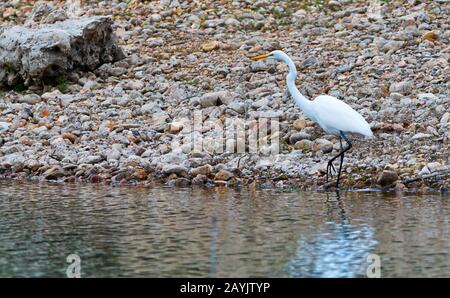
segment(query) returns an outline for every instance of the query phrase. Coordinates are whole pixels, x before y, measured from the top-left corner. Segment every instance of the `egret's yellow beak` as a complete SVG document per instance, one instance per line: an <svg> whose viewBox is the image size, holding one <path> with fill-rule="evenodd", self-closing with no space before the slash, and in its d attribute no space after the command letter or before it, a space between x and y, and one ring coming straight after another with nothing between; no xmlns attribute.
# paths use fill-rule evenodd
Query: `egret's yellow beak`
<svg viewBox="0 0 450 298"><path fill-rule="evenodd" d="M272 56L272 53L267 53L269 54L264 54L256 56L249 58L254 61L255 61L267 58L267 57Z"/></svg>

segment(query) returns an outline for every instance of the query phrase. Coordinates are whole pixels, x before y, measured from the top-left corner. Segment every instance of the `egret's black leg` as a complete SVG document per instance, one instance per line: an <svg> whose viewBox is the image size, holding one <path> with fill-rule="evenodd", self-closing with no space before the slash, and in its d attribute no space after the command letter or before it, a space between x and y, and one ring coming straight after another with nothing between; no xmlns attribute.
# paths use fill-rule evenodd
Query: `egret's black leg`
<svg viewBox="0 0 450 298"><path fill-rule="evenodd" d="M332 164L332 160L330 160L327 165L327 178L326 178L328 182L328 178L329 176L331 177L333 176L332 172L334 171L336 174L336 171L334 165Z"/></svg>
<svg viewBox="0 0 450 298"><path fill-rule="evenodd" d="M342 145L342 140L341 136L339 136L340 146L340 153L329 160L328 165L327 163L327 182L328 180L329 175L328 173L330 173L330 177L332 177L332 169L336 174L335 166L334 168L333 162L335 159L341 155L343 150Z"/></svg>
<svg viewBox="0 0 450 298"><path fill-rule="evenodd" d="M340 156L340 163L338 173L336 185L337 189L339 186L340 177L341 173L342 167L344 156L345 151L344 151L342 147L342 142L341 145L341 152L342 152Z"/></svg>
<svg viewBox="0 0 450 298"><path fill-rule="evenodd" d="M342 142L341 142L340 143L340 147L341 151L340 156L340 163L337 180L336 185L337 189L339 185L340 176L342 168L343 161L345 152L351 149L352 148L352 144L342 131L341 130L340 134L342 138L346 141L348 145L347 148L343 149ZM340 142L341 140L341 138L340 137Z"/></svg>

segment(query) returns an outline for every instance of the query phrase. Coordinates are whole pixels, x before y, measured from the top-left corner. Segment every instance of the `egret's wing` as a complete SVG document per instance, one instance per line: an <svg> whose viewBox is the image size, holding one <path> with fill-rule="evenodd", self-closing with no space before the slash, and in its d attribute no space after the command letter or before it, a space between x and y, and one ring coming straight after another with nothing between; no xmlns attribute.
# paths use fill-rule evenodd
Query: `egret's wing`
<svg viewBox="0 0 450 298"><path fill-rule="evenodd" d="M338 134L339 131L353 133L357 133L368 136L373 136L369 125L361 115L344 102L334 97L326 95L318 96L313 102L314 110L316 114L316 118L318 123L325 131Z"/></svg>

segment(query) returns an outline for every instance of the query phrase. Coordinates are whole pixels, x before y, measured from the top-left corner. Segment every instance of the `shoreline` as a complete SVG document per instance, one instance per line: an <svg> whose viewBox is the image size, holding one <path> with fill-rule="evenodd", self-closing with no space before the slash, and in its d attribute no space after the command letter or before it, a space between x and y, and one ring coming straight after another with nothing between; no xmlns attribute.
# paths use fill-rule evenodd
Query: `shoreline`
<svg viewBox="0 0 450 298"><path fill-rule="evenodd" d="M5 176L3 172L0 176L0 180L9 183L22 183L20 182L57 185L90 186L118 187L145 188L167 187L177 189L206 189L204 190L217 189L240 190L245 189L272 190L286 192L293 192L297 191L306 192L327 192L331 193L338 192L363 193L378 193L402 195L416 195L439 194L445 196L450 195L450 188L446 187L441 183L427 183L426 179L417 183L412 184L408 183L409 187L400 182L396 185L392 185L385 187L381 187L377 185L369 186L362 188L357 188L351 187L343 183L338 190L330 183L325 183L317 185L317 179L310 179L302 185L299 179L279 180L283 183L273 183L268 179L255 179L250 182L245 179L238 179L231 181L214 181L212 180L207 183L198 184L186 183L180 183L175 180L166 181L160 177L150 177L144 181L137 181L133 180L129 181L114 182L103 180L95 179L95 181L84 179L76 179L54 180L46 180L36 176L21 177Z"/></svg>

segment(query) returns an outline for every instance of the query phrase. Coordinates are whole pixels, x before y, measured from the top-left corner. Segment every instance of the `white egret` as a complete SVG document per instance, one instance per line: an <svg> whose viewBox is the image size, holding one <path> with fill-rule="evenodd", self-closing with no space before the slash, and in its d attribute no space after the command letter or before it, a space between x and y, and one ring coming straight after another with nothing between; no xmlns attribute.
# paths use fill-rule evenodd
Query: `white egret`
<svg viewBox="0 0 450 298"><path fill-rule="evenodd" d="M348 105L342 101L334 97L327 95L320 95L311 101L304 97L299 91L295 85L295 81L297 74L297 70L292 60L282 51L277 50L266 54L260 55L250 58L255 61L267 58L285 62L289 68L289 73L286 78L288 90L296 103L308 118L317 123L325 132L339 137L340 145L340 150L339 154L330 159L327 165L327 182L329 175L332 176L332 170L336 172L332 162L340 156L340 164L337 178L336 187L338 187L341 173L344 156L345 152L351 148L352 144L345 134L354 133L370 137L374 136L369 125L361 115ZM346 141L348 145L344 150L342 143L342 138Z"/></svg>

